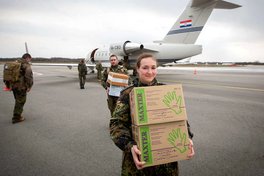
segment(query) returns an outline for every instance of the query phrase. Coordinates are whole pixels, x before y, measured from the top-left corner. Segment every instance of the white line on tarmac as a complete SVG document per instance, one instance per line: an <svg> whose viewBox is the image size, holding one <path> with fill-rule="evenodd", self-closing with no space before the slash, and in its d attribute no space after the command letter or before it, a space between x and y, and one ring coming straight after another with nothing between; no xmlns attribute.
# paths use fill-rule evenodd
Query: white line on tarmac
<svg viewBox="0 0 264 176"><path fill-rule="evenodd" d="M178 83L185 84L189 84L197 86L203 86L203 87L205 86L218 87L231 89L244 90L253 91L264 92L264 89L259 89L244 87L229 86L227 85L218 85L212 84L200 83L186 82L182 82L170 80L162 80L162 82L167 82Z"/></svg>
<svg viewBox="0 0 264 176"><path fill-rule="evenodd" d="M34 75L40 76L44 74L37 72L33 72L33 76Z"/></svg>

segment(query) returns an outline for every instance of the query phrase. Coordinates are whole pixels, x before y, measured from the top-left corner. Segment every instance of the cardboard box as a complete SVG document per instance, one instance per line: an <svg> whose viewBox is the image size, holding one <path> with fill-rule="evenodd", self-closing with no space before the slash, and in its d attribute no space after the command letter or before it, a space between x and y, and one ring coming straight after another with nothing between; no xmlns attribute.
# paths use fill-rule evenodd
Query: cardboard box
<svg viewBox="0 0 264 176"><path fill-rule="evenodd" d="M120 93L125 87L116 86L112 85L110 85L109 91L109 95L119 97L120 95Z"/></svg>
<svg viewBox="0 0 264 176"><path fill-rule="evenodd" d="M171 122L166 123L138 126L132 125L133 137L137 143L138 147L141 152L140 160L146 162L145 167L163 164L188 159L188 154L190 153L190 149L188 147L189 143L189 139L186 122L185 120L181 121Z"/></svg>
<svg viewBox="0 0 264 176"><path fill-rule="evenodd" d="M118 73L110 72L109 71L107 82L111 85L124 87L128 85L128 81L129 77L128 75Z"/></svg>
<svg viewBox="0 0 264 176"><path fill-rule="evenodd" d="M135 125L142 125L171 122L183 120L187 120L187 116L182 88L182 84L178 84L174 85L163 85L159 86L139 87L135 87L130 93L130 106L132 122Z"/></svg>

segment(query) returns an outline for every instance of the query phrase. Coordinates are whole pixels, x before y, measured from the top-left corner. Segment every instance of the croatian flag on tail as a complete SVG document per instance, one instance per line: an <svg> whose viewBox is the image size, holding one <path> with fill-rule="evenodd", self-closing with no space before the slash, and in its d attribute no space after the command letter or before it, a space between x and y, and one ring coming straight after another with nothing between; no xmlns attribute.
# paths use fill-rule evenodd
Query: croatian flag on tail
<svg viewBox="0 0 264 176"><path fill-rule="evenodd" d="M180 28L191 27L192 25L192 20L190 19L188 20L186 20L180 21Z"/></svg>

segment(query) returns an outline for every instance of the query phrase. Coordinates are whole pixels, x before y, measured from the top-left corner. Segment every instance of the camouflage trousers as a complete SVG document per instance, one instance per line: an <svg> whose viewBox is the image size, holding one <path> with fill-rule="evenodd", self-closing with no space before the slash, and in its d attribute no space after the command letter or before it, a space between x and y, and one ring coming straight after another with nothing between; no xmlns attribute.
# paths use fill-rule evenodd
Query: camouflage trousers
<svg viewBox="0 0 264 176"><path fill-rule="evenodd" d="M121 176L178 176L179 173L178 168L178 163L176 162L165 164L149 167L147 167L141 170L138 170L135 165L133 159L132 155L130 151L125 151L127 152L123 152L122 167Z"/></svg>
<svg viewBox="0 0 264 176"><path fill-rule="evenodd" d="M100 80L101 80L102 74L101 70L97 70L97 79Z"/></svg>
<svg viewBox="0 0 264 176"><path fill-rule="evenodd" d="M84 87L86 80L86 75L83 75L79 74L79 76L80 88L84 88Z"/></svg>
<svg viewBox="0 0 264 176"><path fill-rule="evenodd" d="M24 104L26 103L27 91L25 90L13 89L13 91L12 89L15 100L15 104L13 112L13 119L18 119L20 118L23 111Z"/></svg>
<svg viewBox="0 0 264 176"><path fill-rule="evenodd" d="M115 109L118 98L119 97L111 96L108 95L107 104L108 102L108 107L110 111L111 115L112 118L113 114L113 113Z"/></svg>

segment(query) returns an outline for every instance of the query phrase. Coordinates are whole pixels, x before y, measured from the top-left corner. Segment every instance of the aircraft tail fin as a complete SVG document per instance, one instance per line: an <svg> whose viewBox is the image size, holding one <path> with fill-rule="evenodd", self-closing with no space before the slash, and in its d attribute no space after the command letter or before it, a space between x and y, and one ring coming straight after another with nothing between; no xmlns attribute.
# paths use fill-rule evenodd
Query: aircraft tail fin
<svg viewBox="0 0 264 176"><path fill-rule="evenodd" d="M232 3L221 0L191 0L181 15L164 38L162 42L165 43L177 43L194 44L203 28L212 12L214 8L219 9L232 9L237 8L242 6Z"/></svg>

